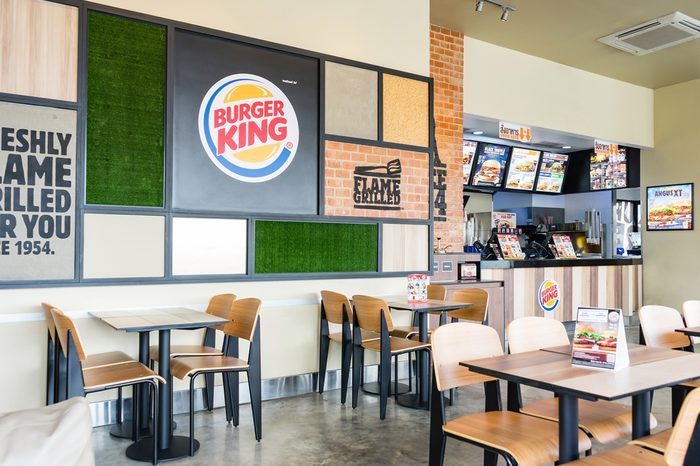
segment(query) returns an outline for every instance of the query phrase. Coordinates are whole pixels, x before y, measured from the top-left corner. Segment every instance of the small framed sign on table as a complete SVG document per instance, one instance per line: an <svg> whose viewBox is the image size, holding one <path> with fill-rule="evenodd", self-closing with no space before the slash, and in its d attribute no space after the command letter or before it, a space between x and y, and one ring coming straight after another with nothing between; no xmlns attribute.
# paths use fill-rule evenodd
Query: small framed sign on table
<svg viewBox="0 0 700 466"><path fill-rule="evenodd" d="M658 186L651 186L647 187L647 200L646 204L647 214L647 231L682 230L693 230L694 226L693 221L694 212L693 199L694 183L686 183L684 184Z"/></svg>
<svg viewBox="0 0 700 466"><path fill-rule="evenodd" d="M618 370L629 366L629 356L622 314L620 309L596 308L579 308L572 348L572 365L586 366L594 368Z"/></svg>

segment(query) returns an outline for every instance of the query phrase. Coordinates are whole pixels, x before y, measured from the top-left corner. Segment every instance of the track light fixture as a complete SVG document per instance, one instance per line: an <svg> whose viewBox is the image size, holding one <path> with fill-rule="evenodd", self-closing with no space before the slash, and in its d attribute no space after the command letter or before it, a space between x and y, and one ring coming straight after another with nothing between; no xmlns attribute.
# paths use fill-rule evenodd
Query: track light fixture
<svg viewBox="0 0 700 466"><path fill-rule="evenodd" d="M502 13L500 17L501 21L507 21L509 17L510 12L516 11L516 8L508 4L502 3L498 1L494 0L477 0L476 2L475 11L479 12L483 11L484 3L488 3L502 9Z"/></svg>

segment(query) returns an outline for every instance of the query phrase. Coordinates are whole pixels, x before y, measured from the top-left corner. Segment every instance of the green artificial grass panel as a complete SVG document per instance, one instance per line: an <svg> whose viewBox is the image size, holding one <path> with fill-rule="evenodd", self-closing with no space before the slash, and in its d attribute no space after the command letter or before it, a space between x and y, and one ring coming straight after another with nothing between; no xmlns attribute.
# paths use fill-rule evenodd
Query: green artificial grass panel
<svg viewBox="0 0 700 466"><path fill-rule="evenodd" d="M163 207L166 52L166 27L111 15L90 11L88 17L88 72L86 184L86 203L92 204Z"/></svg>
<svg viewBox="0 0 700 466"><path fill-rule="evenodd" d="M257 221L255 225L255 270L257 274L280 273L347 272L377 272L377 251L378 233L376 224L350 224L309 222Z"/></svg>

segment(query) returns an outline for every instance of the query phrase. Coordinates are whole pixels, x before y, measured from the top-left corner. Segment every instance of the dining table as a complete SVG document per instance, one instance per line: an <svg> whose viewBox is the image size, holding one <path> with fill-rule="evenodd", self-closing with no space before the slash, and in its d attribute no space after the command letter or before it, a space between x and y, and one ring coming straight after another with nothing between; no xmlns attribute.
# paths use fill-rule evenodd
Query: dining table
<svg viewBox="0 0 700 466"><path fill-rule="evenodd" d="M424 342L428 342L428 314L432 312L445 312L460 309L469 308L473 304L461 302L445 300L429 299L422 301L410 301L405 297L392 297L386 299L387 306L391 309L407 311L413 312L418 318L419 341ZM417 355L417 393L405 393L396 397L396 402L402 406L419 409L429 409L430 403L430 388L429 384L430 378L430 362L428 356L425 352L421 351Z"/></svg>
<svg viewBox="0 0 700 466"><path fill-rule="evenodd" d="M159 353L158 373L165 380L171 383L170 362L170 349L171 331L177 329L195 329L215 326L227 323L226 319L192 309L180 307L166 308L94 311L88 314L104 322L115 330L127 332L137 332L139 336L139 361L146 366L150 364L149 349L150 331L158 331ZM158 417L155 421L158 427L158 439L148 435L136 441L126 449L126 456L137 461L152 462L153 442L158 441L158 460L163 461L172 460L189 455L189 437L172 435L171 387L161 385L158 395ZM140 418L145 424L137 427L143 430L147 429L147 421L149 417L149 407L147 390L138 390L134 398L136 407L141 414ZM195 440L195 450L199 449L199 442Z"/></svg>
<svg viewBox="0 0 700 466"><path fill-rule="evenodd" d="M571 365L571 346L566 346L460 362L461 365L476 373L553 392L559 396L559 465L578 459L579 452L578 445L578 399L591 401L602 400L612 401L632 397L632 438L636 439L650 434L651 394L654 390L678 384L700 377L700 355L668 349L635 345L629 349L630 366L616 370L610 370Z"/></svg>

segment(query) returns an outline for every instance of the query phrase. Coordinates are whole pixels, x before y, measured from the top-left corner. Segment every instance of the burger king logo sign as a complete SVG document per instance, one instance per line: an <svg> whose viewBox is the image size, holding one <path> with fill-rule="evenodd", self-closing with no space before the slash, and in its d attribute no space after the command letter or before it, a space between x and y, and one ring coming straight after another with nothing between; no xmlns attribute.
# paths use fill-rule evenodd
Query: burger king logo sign
<svg viewBox="0 0 700 466"><path fill-rule="evenodd" d="M538 293L538 299L540 307L545 311L552 312L558 307L560 300L560 295L559 286L557 282L553 280L545 280L540 285Z"/></svg>
<svg viewBox="0 0 700 466"><path fill-rule="evenodd" d="M240 181L254 183L268 181L278 176L288 168L294 157L298 146L299 136L299 127L294 109L286 95L274 84L259 76L248 74L235 74L223 78L209 89L201 103L198 122L201 141L207 154L216 167L227 175Z"/></svg>

